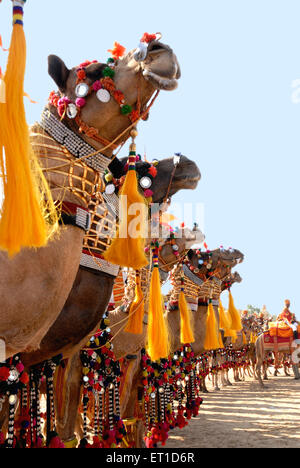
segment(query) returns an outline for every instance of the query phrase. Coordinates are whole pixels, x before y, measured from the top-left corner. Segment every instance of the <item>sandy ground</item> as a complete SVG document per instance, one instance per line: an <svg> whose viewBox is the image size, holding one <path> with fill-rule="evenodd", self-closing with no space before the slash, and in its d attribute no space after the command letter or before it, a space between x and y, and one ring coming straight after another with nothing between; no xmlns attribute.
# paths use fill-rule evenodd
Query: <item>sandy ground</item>
<svg viewBox="0 0 300 468"><path fill-rule="evenodd" d="M283 448L300 448L300 380L296 381L291 377L283 376L282 369L278 377L269 376L269 380L264 390L259 390L258 384L246 376L246 381L234 383L232 387L223 387L220 392L213 391L208 381L209 394L203 394L203 403L198 417L192 419L184 429L176 429L170 433L169 439L165 446L169 448Z"/></svg>

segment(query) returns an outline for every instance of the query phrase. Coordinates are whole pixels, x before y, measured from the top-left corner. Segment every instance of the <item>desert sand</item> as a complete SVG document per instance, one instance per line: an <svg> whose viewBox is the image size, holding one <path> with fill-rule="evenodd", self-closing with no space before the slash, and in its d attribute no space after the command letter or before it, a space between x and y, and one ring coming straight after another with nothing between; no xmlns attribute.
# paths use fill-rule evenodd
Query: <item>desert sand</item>
<svg viewBox="0 0 300 468"><path fill-rule="evenodd" d="M293 377L285 377L282 370L278 377L269 376L264 390L260 390L258 384L247 376L245 381L235 383L230 387L225 387L218 391L213 391L209 381L208 384L209 394L203 394L203 403L198 417L192 419L184 429L176 429L172 431L166 444L166 448L285 448L300 448L300 380L296 381Z"/></svg>

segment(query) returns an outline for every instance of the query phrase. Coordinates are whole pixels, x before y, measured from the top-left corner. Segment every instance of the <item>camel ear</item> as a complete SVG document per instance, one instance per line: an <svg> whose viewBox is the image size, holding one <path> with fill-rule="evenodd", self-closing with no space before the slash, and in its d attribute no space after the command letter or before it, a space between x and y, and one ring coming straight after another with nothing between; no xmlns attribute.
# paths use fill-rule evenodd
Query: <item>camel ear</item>
<svg viewBox="0 0 300 468"><path fill-rule="evenodd" d="M67 81L70 71L66 66L62 59L55 55L49 55L48 58L48 72L49 74L55 82L60 90L63 91L67 90L66 89L66 85Z"/></svg>
<svg viewBox="0 0 300 468"><path fill-rule="evenodd" d="M121 160L116 157L115 157L111 163L109 164L108 168L112 174L114 178L118 179L122 177L124 174L124 167L127 161L127 158L122 158Z"/></svg>
<svg viewBox="0 0 300 468"><path fill-rule="evenodd" d="M190 249L187 253L187 255L190 261L191 260L192 260L194 253L193 249Z"/></svg>

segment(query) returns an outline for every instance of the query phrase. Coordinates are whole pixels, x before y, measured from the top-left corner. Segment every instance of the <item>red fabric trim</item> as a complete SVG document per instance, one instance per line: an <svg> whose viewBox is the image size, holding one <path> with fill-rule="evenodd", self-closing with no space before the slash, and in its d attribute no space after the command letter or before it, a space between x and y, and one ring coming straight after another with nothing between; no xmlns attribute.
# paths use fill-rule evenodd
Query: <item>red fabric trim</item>
<svg viewBox="0 0 300 468"><path fill-rule="evenodd" d="M279 336L275 336L273 337L268 334L270 333L265 332L264 335L264 342L268 344L283 344L285 343L290 344L294 339L293 337L285 338ZM298 338L300 338L299 334L298 333Z"/></svg>
<svg viewBox="0 0 300 468"><path fill-rule="evenodd" d="M104 257L100 254L99 254L92 252L89 250L83 248L82 251L82 253L104 260Z"/></svg>
<svg viewBox="0 0 300 468"><path fill-rule="evenodd" d="M63 201L61 205L61 208L64 213L71 215L76 215L77 211L77 208L79 208L87 212L89 212L88 208L83 207L79 205L69 202Z"/></svg>

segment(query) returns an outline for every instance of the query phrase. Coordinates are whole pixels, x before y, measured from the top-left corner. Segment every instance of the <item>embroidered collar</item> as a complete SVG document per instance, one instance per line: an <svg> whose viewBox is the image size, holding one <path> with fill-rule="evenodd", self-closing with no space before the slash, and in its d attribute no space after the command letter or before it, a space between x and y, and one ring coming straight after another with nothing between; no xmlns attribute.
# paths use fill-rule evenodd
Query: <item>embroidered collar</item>
<svg viewBox="0 0 300 468"><path fill-rule="evenodd" d="M75 158L85 157L95 152L95 148L94 148L83 140L65 125L50 112L46 107L42 112L40 125L44 130L60 144L65 147ZM98 153L85 159L86 164L93 169L103 173L111 162L111 159L100 153Z"/></svg>

